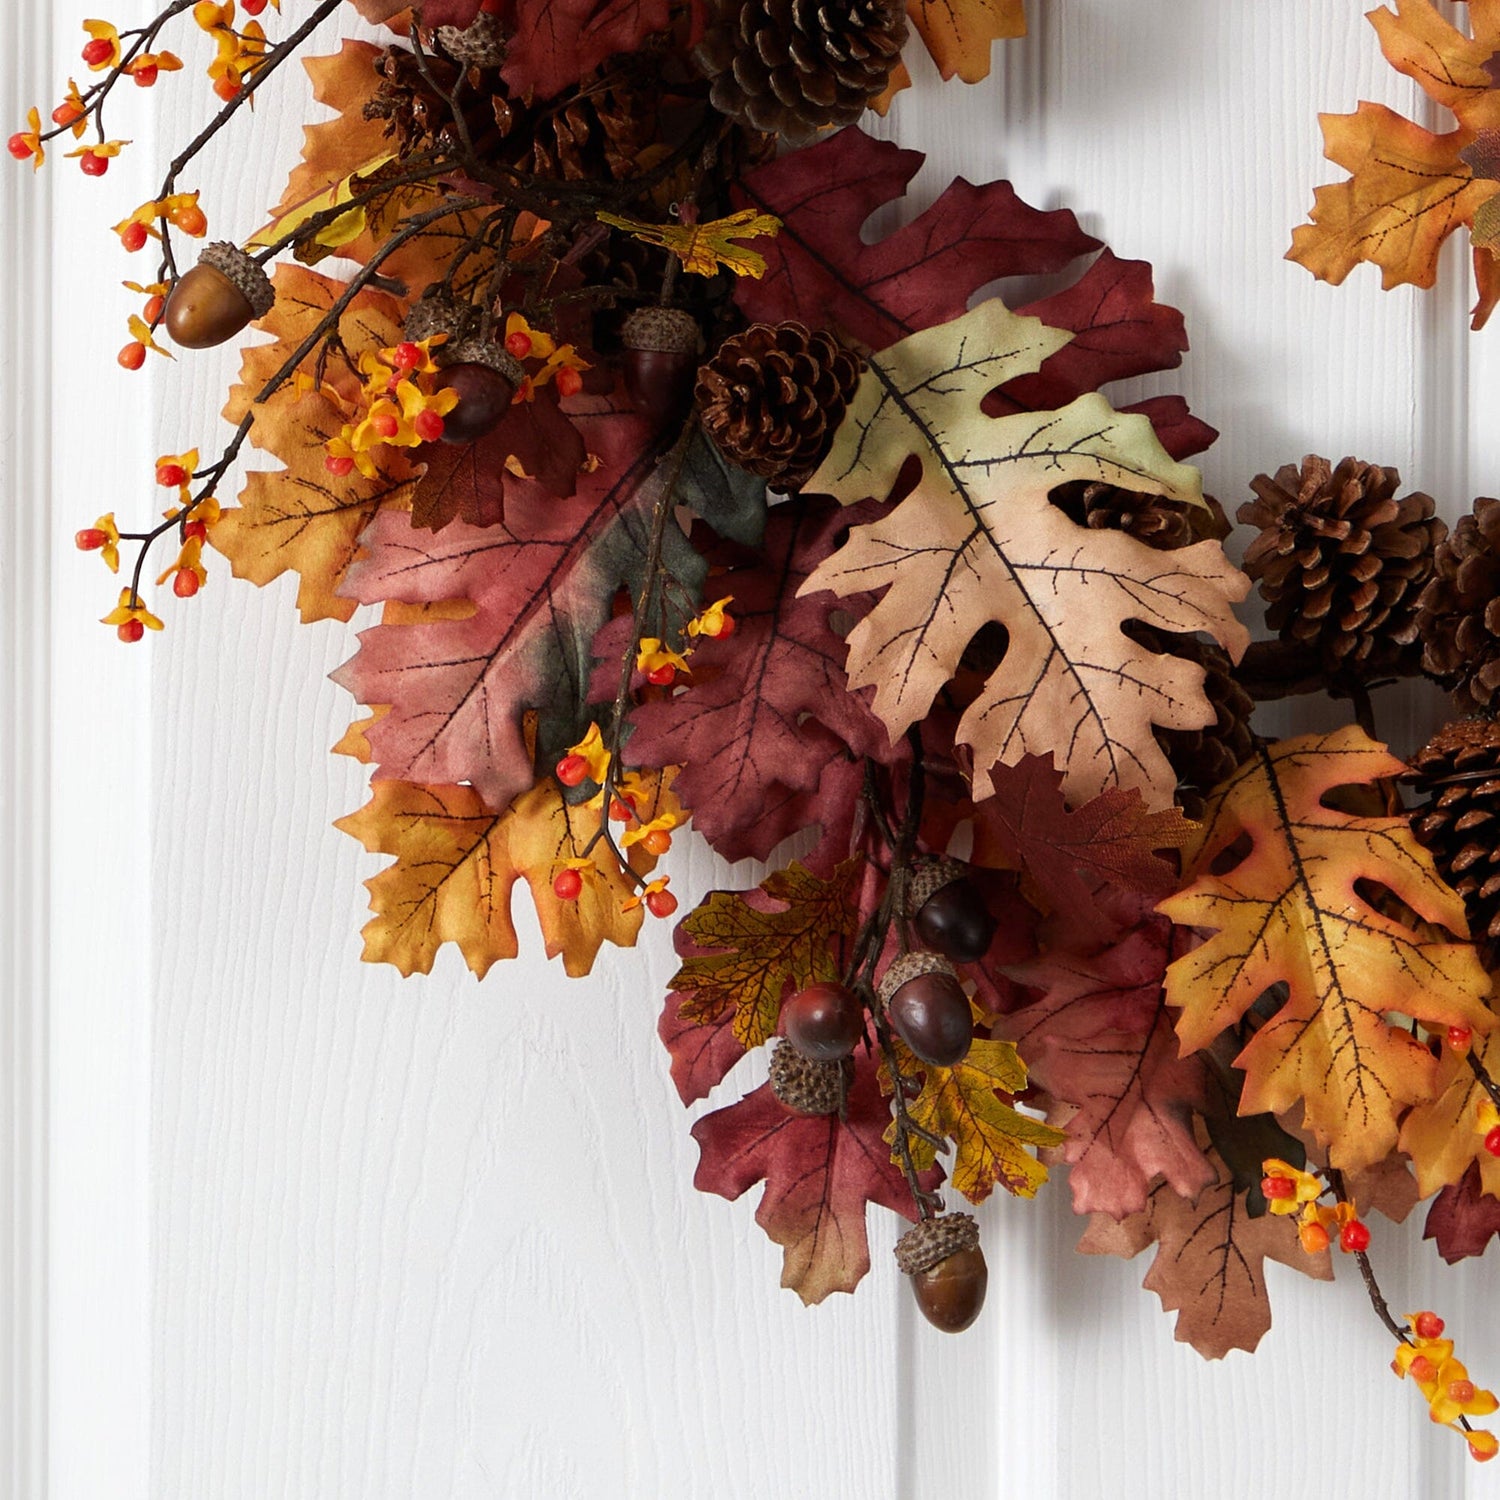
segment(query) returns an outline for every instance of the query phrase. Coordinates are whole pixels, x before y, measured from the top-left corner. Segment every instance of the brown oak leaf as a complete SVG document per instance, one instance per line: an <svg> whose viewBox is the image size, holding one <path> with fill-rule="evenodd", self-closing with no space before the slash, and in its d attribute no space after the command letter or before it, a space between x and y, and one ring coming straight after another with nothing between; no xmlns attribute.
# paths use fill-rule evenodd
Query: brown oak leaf
<svg viewBox="0 0 1500 1500"><path fill-rule="evenodd" d="M1500 1234L1500 1200L1484 1189L1478 1163L1471 1164L1458 1183L1444 1187L1431 1204L1424 1229L1423 1239L1434 1240L1440 1253L1449 1264L1484 1254L1492 1237Z"/></svg>
<svg viewBox="0 0 1500 1500"><path fill-rule="evenodd" d="M966 83L974 83L990 75L992 42L1026 35L1024 0L908 0L908 16L945 80L958 76Z"/></svg>

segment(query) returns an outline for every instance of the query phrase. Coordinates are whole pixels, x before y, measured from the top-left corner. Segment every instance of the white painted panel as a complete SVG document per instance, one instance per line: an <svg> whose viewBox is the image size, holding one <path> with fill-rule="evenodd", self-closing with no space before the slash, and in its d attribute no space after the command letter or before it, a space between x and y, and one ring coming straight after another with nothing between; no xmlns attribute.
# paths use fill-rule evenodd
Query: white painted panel
<svg viewBox="0 0 1500 1500"><path fill-rule="evenodd" d="M1465 1494L1467 1462L1386 1370L1387 1344L1350 1276L1331 1289L1271 1268L1279 1322L1257 1356L1209 1366L1178 1345L1135 1264L1075 1257L1064 1182L1033 1204L995 1203L981 1211L993 1274L990 1310L970 1336L945 1340L914 1318L889 1258L895 1221L872 1220L875 1271L860 1293L809 1312L777 1287L780 1255L752 1223L755 1192L733 1206L691 1190L694 1151L653 1028L673 960L664 932L578 983L541 961L528 914L520 922L531 955L477 986L451 954L423 981L358 965L364 879L380 865L328 824L364 800L360 768L326 754L351 712L325 674L351 651L350 630L296 625L289 585L257 593L222 576L147 649L118 652L98 625L99 575L63 551L54 581L56 785L94 792L54 802L53 929L53 1491L56 1496L309 1500L514 1496L745 1500L1116 1495L1273 1496L1305 1484L1314 1460L1340 1495ZM1500 487L1500 331L1469 345L1454 262L1444 294L1380 293L1373 272L1330 290L1280 257L1330 167L1320 159L1316 115L1369 97L1411 109L1414 91L1383 65L1358 5L1270 0L1032 0L1034 37L998 50L995 78L969 91L922 74L884 129L932 154L905 212L929 203L951 175L1010 176L1033 203L1069 206L1120 254L1154 261L1159 295L1186 310L1194 348L1182 370L1117 394L1181 390L1225 435L1204 462L1209 487L1233 511L1253 474L1316 449L1394 464L1456 516L1475 488ZM142 143L99 185L60 172L54 243L68 248L56 302L55 527L59 540L102 509L148 513L152 456L212 439L232 356L196 356L132 382L111 364L126 303L100 290L130 271L102 228L149 194L153 129L143 113L125 131ZM259 223L299 145L302 99L291 87L217 142L200 178L216 230L240 236ZM1397 1307L1436 1302L1461 1325L1476 1368L1500 1371L1500 1341L1480 1266L1438 1276L1431 1248L1383 1226L1375 1253ZM1409 742L1432 722L1434 694L1400 691L1380 704L1392 736ZM199 81L160 86L162 144L186 137ZM676 857L677 888L752 881L700 850ZM58 57L72 57L86 5L59 0ZM77 443L75 407L87 399L94 447Z"/></svg>

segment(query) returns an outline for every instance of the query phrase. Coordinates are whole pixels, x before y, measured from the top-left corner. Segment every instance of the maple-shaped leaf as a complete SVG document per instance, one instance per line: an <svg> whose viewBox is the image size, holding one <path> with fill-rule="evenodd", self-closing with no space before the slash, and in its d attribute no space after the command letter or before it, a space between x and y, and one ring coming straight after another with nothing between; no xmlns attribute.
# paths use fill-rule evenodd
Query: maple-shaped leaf
<svg viewBox="0 0 1500 1500"><path fill-rule="evenodd" d="M1163 553L1122 532L1081 528L1048 499L1056 485L1086 478L1201 505L1199 472L1170 460L1145 416L1118 414L1099 394L1084 395L1057 412L989 418L979 408L985 394L1006 380L1034 370L1069 338L990 299L951 323L911 336L870 359L826 458L806 486L849 503L889 493L909 458L921 462L921 478L887 518L852 528L849 541L801 586L805 593L825 588L841 596L884 588L884 595L848 635L850 685L875 687L874 709L895 737L925 715L979 629L994 620L1009 634L1005 655L958 723L956 739L973 748L975 796L989 795L988 768L1045 752L1056 755L1066 796L1081 802L1112 786L1139 788L1150 806L1171 805L1178 782L1152 727L1194 728L1213 721L1200 667L1175 656L1155 654L1121 628L1132 619L1174 633L1210 632L1237 660L1249 638L1231 610L1250 585L1213 541Z"/></svg>
<svg viewBox="0 0 1500 1500"><path fill-rule="evenodd" d="M850 692L843 665L846 644L830 623L836 601L798 597L797 589L832 550L851 517L831 500L810 496L770 511L761 549L714 576L714 592L732 597L733 634L714 639L700 637L693 655L691 680L676 696L643 703L632 711L628 757L633 765L683 765L677 791L694 813L697 827L717 850L728 853L738 832L755 828L767 815L773 785L797 793L815 789L830 762L853 755L889 758L892 750L886 732L861 695ZM627 645L630 622L621 620L605 631L594 649L612 664ZM619 668L612 666L601 691L612 698ZM854 520L873 516L874 508L854 513Z"/></svg>
<svg viewBox="0 0 1500 1500"><path fill-rule="evenodd" d="M1439 1252L1449 1264L1484 1254L1492 1237L1500 1234L1500 1200L1484 1189L1479 1164L1471 1164L1458 1184L1445 1186L1432 1202L1424 1228L1423 1238L1435 1241Z"/></svg>
<svg viewBox="0 0 1500 1500"><path fill-rule="evenodd" d="M522 728L527 712L537 712L537 761L546 766L582 735L594 636L608 618L618 588L638 589L647 555L651 518L661 486L672 478L658 462L658 435L619 397L579 399L573 420L598 463L566 500L524 486L508 497L505 522L478 529L455 521L435 536L415 530L408 515L382 514L363 538L368 553L350 573L344 589L358 602L471 600L475 610L467 619L408 625L382 624L362 633L360 651L334 677L364 703L391 706L369 733L381 777L435 784L470 783L489 807L503 807L533 783L533 757ZM673 493L677 503L694 509L722 531L756 534L763 520L764 491L709 486L722 470L709 459L683 462ZM707 567L679 527L667 526L657 596L664 600L658 635L671 639L693 614Z"/></svg>
<svg viewBox="0 0 1500 1500"><path fill-rule="evenodd" d="M839 865L828 880L818 878L798 863L773 873L751 891L713 891L680 925L694 947L671 982L682 1018L706 1025L731 1012L733 1035L745 1049L763 1044L775 1032L783 996L815 982L838 981L848 960L847 950L859 921L858 895L864 868L862 861L850 860Z"/></svg>
<svg viewBox="0 0 1500 1500"><path fill-rule="evenodd" d="M1105 942L1117 931L1112 912L1098 898L1101 887L1116 887L1158 900L1177 888L1177 870L1156 851L1183 846L1195 830L1176 807L1149 812L1136 790L1109 789L1076 809L1069 809L1061 791L1062 778L1048 756L1032 755L1011 766L995 766L989 775L993 793L973 809L973 864L1023 871L1029 893L1043 912L1054 914L1085 941Z"/></svg>
<svg viewBox="0 0 1500 1500"><path fill-rule="evenodd" d="M374 853L395 855L395 863L367 881L374 918L364 927L364 961L392 963L405 975L429 972L440 946L455 942L475 976L483 977L495 961L516 957L519 946L511 912L513 889L521 879L530 887L549 957L562 956L568 975L586 975L604 942L632 947L642 923L641 908L623 909L634 888L601 840L588 857L583 854L599 824L597 809L568 805L549 777L516 799L502 814L488 810L473 787L416 785L397 781L376 781L369 804L335 824ZM592 858L577 899L563 902L552 889L555 876L570 860ZM646 812L677 811L666 777L650 788ZM638 844L630 853L632 867L644 875L655 862Z"/></svg>
<svg viewBox="0 0 1500 1500"><path fill-rule="evenodd" d="M1402 1124L1399 1147L1412 1158L1421 1197L1428 1197L1444 1186L1458 1184L1472 1167L1478 1168L1484 1193L1500 1197L1500 1160L1485 1149L1487 1127L1476 1122L1476 1107L1490 1099L1465 1056L1445 1046L1436 1065L1435 1097L1415 1105ZM1493 1034L1473 1041L1473 1053L1492 1078L1500 1064L1500 1040Z"/></svg>
<svg viewBox="0 0 1500 1500"><path fill-rule="evenodd" d="M992 42L1026 35L1024 0L907 0L908 17L945 80L958 76L967 83L976 83L990 74Z"/></svg>
<svg viewBox="0 0 1500 1500"><path fill-rule="evenodd" d="M1032 1152L1062 1145L1063 1133L1015 1109L1009 1100L1027 1086L1027 1067L1011 1042L976 1038L964 1060L950 1068L922 1065L923 1083L920 1094L906 1106L913 1123L932 1134L951 1140L955 1151L948 1171L952 1186L974 1204L986 1200L997 1185L1016 1196L1031 1198L1047 1179L1047 1169ZM919 1137L911 1141L913 1160L921 1170L932 1166L936 1159L934 1146ZM892 1122L885 1133L888 1143L894 1144L897 1126Z"/></svg>
<svg viewBox="0 0 1500 1500"><path fill-rule="evenodd" d="M1500 46L1500 11L1485 3L1469 7L1474 36L1466 37L1438 12L1431 0L1396 0L1396 9L1380 8L1368 12L1388 61L1458 119L1458 129L1442 134L1411 122L1385 106L1363 101L1353 115L1322 115L1325 155L1352 174L1347 181L1317 188L1309 224L1296 228L1288 256L1330 284L1339 284L1358 263L1369 262L1381 266L1383 286L1433 286L1442 243L1500 192L1500 183L1479 180L1463 155L1480 131L1500 125L1500 91L1486 65ZM1481 327L1487 312L1483 274L1475 265L1482 295L1474 326Z"/></svg>
<svg viewBox="0 0 1500 1500"><path fill-rule="evenodd" d="M1333 1279L1328 1251L1312 1256L1301 1250L1294 1221L1284 1216L1249 1216L1243 1198L1236 1195L1228 1168L1211 1152L1209 1159L1218 1174L1212 1184L1189 1200L1163 1182L1152 1187L1145 1209L1118 1222L1106 1214L1094 1214L1077 1247L1081 1254L1108 1254L1129 1260L1154 1243L1158 1248L1142 1285L1158 1294L1165 1311L1176 1311L1175 1337L1209 1359L1223 1358L1232 1348L1253 1351L1271 1324L1271 1310L1265 1282L1264 1261L1275 1260L1319 1281Z"/></svg>
<svg viewBox="0 0 1500 1500"><path fill-rule="evenodd" d="M1109 949L1088 960L1056 949L1036 962L1007 970L1011 978L1042 991L1041 999L999 1020L997 1032L1013 1041L1028 1059L1032 1080L1049 1094L1048 1122L1067 1131L1060 1156L1073 1166L1070 1181L1076 1213L1104 1212L1116 1218L1144 1210L1152 1181L1160 1175L1177 1195L1191 1199L1217 1178L1195 1135L1194 1114L1207 1103L1206 1065L1196 1055L1180 1058L1163 987L1168 962L1185 947L1188 936L1160 917L1142 923Z"/></svg>
<svg viewBox="0 0 1500 1500"><path fill-rule="evenodd" d="M236 424L254 409L251 443L282 461L283 468L249 473L236 508L226 509L210 531L210 543L229 560L234 575L262 586L289 571L299 574L298 603L303 621L350 618L356 604L336 593L357 553L359 535L380 508L410 505L416 472L401 450L385 446L376 452L376 476L369 480L356 471L335 480L324 466L324 444L341 430L346 419L338 404L318 389L303 394L290 382L258 406L252 403L264 385L313 331L345 288L344 284L294 265L281 265L274 274L275 304L258 326L273 339L244 349L239 380L230 390L224 416ZM359 292L339 319L338 335L352 358L401 340L402 306L386 293L366 289ZM347 402L357 399L362 378L340 360L329 360L322 380Z"/></svg>
<svg viewBox="0 0 1500 1500"><path fill-rule="evenodd" d="M806 1304L818 1303L833 1291L851 1292L870 1267L865 1217L866 1204L874 1203L914 1219L912 1195L882 1136L890 1114L877 1082L874 1064L861 1060L848 1094L845 1116L803 1116L784 1108L765 1084L735 1104L702 1117L691 1129L702 1155L694 1180L696 1188L734 1200L760 1182L766 1183L755 1220L785 1252L781 1285L795 1290ZM939 1174L931 1172L923 1186L933 1186Z"/></svg>
<svg viewBox="0 0 1500 1500"><path fill-rule="evenodd" d="M1167 980L1168 1001L1183 1011L1177 1026L1184 1051L1204 1049L1278 984L1287 986L1287 999L1264 1020L1234 1061L1246 1074L1240 1110L1283 1113L1302 1101L1308 1124L1338 1168L1357 1169L1376 1162L1395 1146L1404 1107L1434 1100L1439 1090L1439 1062L1407 1029L1409 1017L1442 1034L1450 1024L1488 1033L1495 1021L1482 1002L1490 985L1471 945L1432 932L1424 923L1466 935L1462 900L1439 879L1404 818L1361 816L1328 805L1328 793L1402 774L1405 765L1353 725L1330 734L1310 735L1264 747L1210 797L1201 834L1185 853L1186 888L1158 906L1173 922L1214 932L1208 942L1172 963ZM1415 915L1415 922L1389 913L1380 892L1390 892Z"/></svg>

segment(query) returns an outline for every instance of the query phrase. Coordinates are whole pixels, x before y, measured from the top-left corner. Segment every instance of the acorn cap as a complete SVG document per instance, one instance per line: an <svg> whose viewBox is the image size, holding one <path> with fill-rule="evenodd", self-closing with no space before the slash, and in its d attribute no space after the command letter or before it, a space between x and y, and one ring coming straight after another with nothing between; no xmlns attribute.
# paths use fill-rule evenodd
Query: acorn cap
<svg viewBox="0 0 1500 1500"><path fill-rule="evenodd" d="M829 1115L840 1111L843 1107L853 1066L852 1059L825 1062L804 1058L788 1041L780 1040L775 1045L771 1054L769 1082L772 1092L783 1105L799 1113L809 1115Z"/></svg>
<svg viewBox="0 0 1500 1500"><path fill-rule="evenodd" d="M944 973L958 982L958 972L947 959L934 952L923 950L914 950L898 957L889 967L880 981L878 989L878 997L882 1006L887 1005L896 992L907 982L921 975L929 973Z"/></svg>
<svg viewBox="0 0 1500 1500"><path fill-rule="evenodd" d="M697 321L688 313L679 309L652 306L638 309L630 314L623 323L620 336L626 348L674 353L698 353L701 342L701 332Z"/></svg>
<svg viewBox="0 0 1500 1500"><path fill-rule="evenodd" d="M506 56L507 35L498 18L491 13L480 12L469 26L464 28L449 25L439 26L435 34L437 40L450 57L463 64L481 68L494 68L500 66Z"/></svg>
<svg viewBox="0 0 1500 1500"><path fill-rule="evenodd" d="M979 1247L980 1237L976 1218L964 1213L952 1213L920 1221L903 1235L897 1243L894 1252L900 1271L909 1276L921 1274L952 1255Z"/></svg>
<svg viewBox="0 0 1500 1500"><path fill-rule="evenodd" d="M200 253L198 263L218 271L240 291L252 310L252 319L260 319L270 311L275 301L275 292L271 281L259 264L248 254L231 242L211 242Z"/></svg>
<svg viewBox="0 0 1500 1500"><path fill-rule="evenodd" d="M446 367L461 364L477 364L489 368L502 376L518 389L527 377L523 365L502 347L491 340L478 338L467 338L456 343L440 346L440 362Z"/></svg>
<svg viewBox="0 0 1500 1500"><path fill-rule="evenodd" d="M937 891L967 876L967 868L959 862L945 858L921 862L912 872L907 888L905 907L906 915L914 917Z"/></svg>
<svg viewBox="0 0 1500 1500"><path fill-rule="evenodd" d="M458 301L440 285L428 288L412 306L406 317L403 331L407 339L416 343L444 333L452 344L472 336L478 329L481 319L480 310L468 303Z"/></svg>

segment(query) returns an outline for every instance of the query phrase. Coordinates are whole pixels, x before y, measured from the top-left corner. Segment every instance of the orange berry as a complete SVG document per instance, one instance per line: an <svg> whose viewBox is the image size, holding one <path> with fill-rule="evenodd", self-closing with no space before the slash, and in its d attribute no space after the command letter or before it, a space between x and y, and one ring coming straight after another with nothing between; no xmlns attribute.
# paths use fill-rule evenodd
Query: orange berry
<svg viewBox="0 0 1500 1500"><path fill-rule="evenodd" d="M527 334L519 329L507 335L504 342L504 346L507 352L517 359L524 359L529 355L532 349L532 338Z"/></svg>
<svg viewBox="0 0 1500 1500"><path fill-rule="evenodd" d="M578 786L588 777L589 765L584 756L571 752L558 761L556 768L556 777L559 782L568 787Z"/></svg>
<svg viewBox="0 0 1500 1500"><path fill-rule="evenodd" d="M179 209L171 215L171 222L184 233L192 237L200 237L207 232L207 218L203 210L197 204L190 204Z"/></svg>
<svg viewBox="0 0 1500 1500"><path fill-rule="evenodd" d="M147 352L145 345L137 341L133 341L124 345L117 356L117 362L124 368L128 370L139 370L144 364Z"/></svg>
<svg viewBox="0 0 1500 1500"><path fill-rule="evenodd" d="M1367 1250L1371 1242L1371 1235L1367 1226L1359 1219L1351 1219L1342 1226L1340 1233L1340 1249L1348 1253L1359 1253Z"/></svg>
<svg viewBox="0 0 1500 1500"><path fill-rule="evenodd" d="M132 75L137 86L142 87L151 87L157 81L159 74L159 67L155 65L145 65L132 69Z"/></svg>
<svg viewBox="0 0 1500 1500"><path fill-rule="evenodd" d="M108 540L108 535L100 528L86 528L78 531L75 535L75 545L79 550L86 551L98 550L105 546Z"/></svg>
<svg viewBox="0 0 1500 1500"><path fill-rule="evenodd" d="M243 88L243 82L233 74L227 74L217 79L214 85L214 92L222 101L229 102L238 96Z"/></svg>
<svg viewBox="0 0 1500 1500"><path fill-rule="evenodd" d="M556 384L559 395L565 398L570 398L582 392L584 382L581 373L575 369L566 366L558 370L556 377Z"/></svg>
<svg viewBox="0 0 1500 1500"><path fill-rule="evenodd" d="M183 535L185 540L193 539L202 540L207 538L207 526L202 520L194 520L186 523L183 530Z"/></svg>
<svg viewBox="0 0 1500 1500"><path fill-rule="evenodd" d="M108 61L113 54L113 44L107 38L95 38L88 41L82 49L81 55L84 61L91 67L103 64Z"/></svg>
<svg viewBox="0 0 1500 1500"><path fill-rule="evenodd" d="M658 890L647 895L645 903L652 915L660 919L667 919L677 910L678 904L676 897L668 890Z"/></svg>
<svg viewBox="0 0 1500 1500"><path fill-rule="evenodd" d="M146 322L154 327L160 320L165 308L165 297L160 294L156 294L149 298L143 309L143 317Z"/></svg>
<svg viewBox="0 0 1500 1500"><path fill-rule="evenodd" d="M424 409L416 415L413 421L413 427L416 434L423 442L436 442L442 438L445 428L445 420L441 414L431 409Z"/></svg>
<svg viewBox="0 0 1500 1500"><path fill-rule="evenodd" d="M52 121L60 126L70 126L83 116L84 110L70 100L62 103L53 110L51 115Z"/></svg>
<svg viewBox="0 0 1500 1500"><path fill-rule="evenodd" d="M192 569L182 568L176 574L173 581L174 594L178 597L185 599L193 597L199 591L200 581L197 575Z"/></svg>
<svg viewBox="0 0 1500 1500"><path fill-rule="evenodd" d="M159 466L156 471L156 481L159 486L170 488L179 487L187 482L189 476L183 466L176 463L166 463Z"/></svg>
<svg viewBox="0 0 1500 1500"><path fill-rule="evenodd" d="M388 413L381 413L371 418L371 429L383 438L391 438L397 435L399 428L399 422L395 415Z"/></svg>
<svg viewBox="0 0 1500 1500"><path fill-rule="evenodd" d="M7 144L8 151L15 159L23 161L31 158L33 154L32 148L24 133L18 132L10 137Z"/></svg>
<svg viewBox="0 0 1500 1500"><path fill-rule="evenodd" d="M1411 1362L1409 1366L1409 1372L1413 1378L1420 1382L1424 1382L1433 1379L1436 1374L1436 1367L1427 1356L1418 1354Z"/></svg>
<svg viewBox="0 0 1500 1500"><path fill-rule="evenodd" d="M351 458L346 456L326 455L324 462L325 470L336 477L342 478L350 474L355 469L355 461Z"/></svg>
<svg viewBox="0 0 1500 1500"><path fill-rule="evenodd" d="M671 835L668 831L660 829L654 829L644 835L641 841L644 848L649 854L659 857L666 854L671 847L672 842Z"/></svg>
<svg viewBox="0 0 1500 1500"><path fill-rule="evenodd" d="M78 158L81 170L87 175L98 177L105 175L109 166L109 158L91 151L87 151Z"/></svg>
<svg viewBox="0 0 1500 1500"><path fill-rule="evenodd" d="M553 890L558 899L570 902L576 900L583 890L583 877L577 869L569 867L561 871L556 877L553 883Z"/></svg>
<svg viewBox="0 0 1500 1500"><path fill-rule="evenodd" d="M1476 1388L1472 1381L1465 1379L1459 1379L1449 1383L1447 1390L1448 1395L1454 1400L1462 1404L1473 1400L1476 1393Z"/></svg>
<svg viewBox="0 0 1500 1500"><path fill-rule="evenodd" d="M1479 1462L1487 1462L1496 1457L1500 1449L1487 1443L1480 1443L1471 1438L1467 1445L1472 1457ZM1482 1436L1489 1437L1488 1433Z"/></svg>
<svg viewBox="0 0 1500 1500"><path fill-rule="evenodd" d="M734 618L727 613L722 616L720 628L717 633L716 639L726 639L732 635L736 627Z"/></svg>
<svg viewBox="0 0 1500 1500"><path fill-rule="evenodd" d="M633 808L617 797L611 799L610 818L615 821L628 822L634 815Z"/></svg>
<svg viewBox="0 0 1500 1500"><path fill-rule="evenodd" d="M144 634L144 626L139 619L130 619L117 626L117 638L124 643L132 644L141 640Z"/></svg>
<svg viewBox="0 0 1500 1500"><path fill-rule="evenodd" d="M1418 1337L1425 1339L1436 1339L1442 1336L1445 1326L1444 1320L1431 1311L1425 1311L1418 1314L1414 1321L1414 1330Z"/></svg>
<svg viewBox="0 0 1500 1500"><path fill-rule="evenodd" d="M1329 1233L1320 1223L1310 1222L1299 1226L1299 1240L1304 1251L1309 1254L1317 1254L1328 1249L1330 1242Z"/></svg>
<svg viewBox="0 0 1500 1500"><path fill-rule="evenodd" d="M1296 1183L1290 1178L1278 1175L1264 1177L1261 1182L1262 1193L1269 1201L1280 1201L1294 1198L1296 1191Z"/></svg>
<svg viewBox="0 0 1500 1500"><path fill-rule="evenodd" d="M145 225L137 221L132 221L121 230L120 237L123 248L127 251L133 253L143 248L147 243L149 236Z"/></svg>
<svg viewBox="0 0 1500 1500"><path fill-rule="evenodd" d="M1447 1046L1461 1053L1468 1051L1472 1040L1472 1029L1466 1026L1454 1025L1447 1028L1446 1037Z"/></svg>

